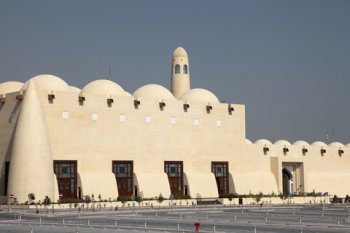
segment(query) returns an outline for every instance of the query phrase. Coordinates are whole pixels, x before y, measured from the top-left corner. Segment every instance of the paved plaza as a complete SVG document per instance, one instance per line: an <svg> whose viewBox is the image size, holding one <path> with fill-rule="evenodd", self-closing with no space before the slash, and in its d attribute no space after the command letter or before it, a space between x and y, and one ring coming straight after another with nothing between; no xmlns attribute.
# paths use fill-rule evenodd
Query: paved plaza
<svg viewBox="0 0 350 233"><path fill-rule="evenodd" d="M349 205L277 205L260 207L256 206L226 206L218 205L216 206L174 207L159 208L143 207L120 208L116 210L112 208L88 209L55 209L52 214L52 209L40 209L38 214L36 209L16 209L4 210L0 212L0 232L20 233L25 232L49 232L53 233L70 232L92 233L99 232L107 233L112 232L194 232L196 222L200 223L199 232L215 232L258 233L282 233L286 232L321 233L341 233L350 232Z"/></svg>

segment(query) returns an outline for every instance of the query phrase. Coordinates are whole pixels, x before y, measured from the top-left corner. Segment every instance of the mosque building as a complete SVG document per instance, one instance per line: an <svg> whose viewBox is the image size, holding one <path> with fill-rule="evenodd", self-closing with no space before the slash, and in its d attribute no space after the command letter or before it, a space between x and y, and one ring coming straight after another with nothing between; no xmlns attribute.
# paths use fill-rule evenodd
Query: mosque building
<svg viewBox="0 0 350 233"><path fill-rule="evenodd" d="M334 142L328 145L320 141L310 144L304 141L289 142L283 139L272 143L264 138L253 143L246 138L245 117L245 105L221 103L215 95L208 90L198 88L190 89L190 67L187 52L179 46L172 55L171 91L157 84L150 84L140 87L131 95L115 82L108 80L95 80L81 89L71 86L59 77L46 74L33 77L25 83L15 82L0 83L0 201L6 203L14 196L20 204L28 201L28 194L34 193L36 200L43 200L47 195L51 200L82 199L87 195L100 195L102 199L130 198L137 196L152 198L161 194L166 198L188 196L195 198L216 198L230 193L245 194L270 193L301 194L314 191L344 196L350 192L350 144L344 145L338 142Z"/></svg>

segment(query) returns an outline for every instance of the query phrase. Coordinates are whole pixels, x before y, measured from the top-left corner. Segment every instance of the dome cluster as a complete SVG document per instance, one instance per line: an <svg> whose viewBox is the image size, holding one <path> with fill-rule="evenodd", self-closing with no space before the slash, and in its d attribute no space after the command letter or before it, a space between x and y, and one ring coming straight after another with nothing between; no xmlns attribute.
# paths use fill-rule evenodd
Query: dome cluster
<svg viewBox="0 0 350 233"><path fill-rule="evenodd" d="M181 93L181 95L175 93L172 87L172 93L166 88L157 84L151 84L145 85L137 89L132 95L124 90L121 86L111 80L103 79L93 81L84 86L82 89L73 86L69 86L62 78L49 74L44 74L33 77L25 83L15 82L10 82L0 83L0 94L3 94L25 90L28 86L30 80L33 82L37 90L43 92L50 92L54 91L71 92L83 94L88 94L88 93L100 95L112 96L132 96L136 98L164 100L167 99L178 99L186 102L188 101L210 103L219 103L218 98L211 92L205 89L196 88L194 89L190 89L189 84ZM172 56L175 60L180 62L183 67L183 71L187 78L189 79L188 55L186 51L183 47L177 47L174 51ZM183 84L181 80L185 78L181 76L176 78L181 79L180 83L176 85L182 88ZM182 64L182 62L186 61L188 62L186 64Z"/></svg>
<svg viewBox="0 0 350 233"><path fill-rule="evenodd" d="M121 86L111 80L101 79L90 82L81 89L73 86L69 86L64 80L56 76L48 74L43 74L34 77L24 83L18 82L5 82L0 84L0 94L3 94L25 90L27 88L29 81L33 81L37 90L46 92L57 91L72 92L86 94L84 93L89 93L108 96L112 95L119 96L133 96L136 98L164 100L169 99L176 99L172 93L166 88L157 84L147 84L137 89L132 95L124 90ZM180 100L187 101L211 103L219 103L218 98L211 92L205 89L196 88L188 91L180 97Z"/></svg>

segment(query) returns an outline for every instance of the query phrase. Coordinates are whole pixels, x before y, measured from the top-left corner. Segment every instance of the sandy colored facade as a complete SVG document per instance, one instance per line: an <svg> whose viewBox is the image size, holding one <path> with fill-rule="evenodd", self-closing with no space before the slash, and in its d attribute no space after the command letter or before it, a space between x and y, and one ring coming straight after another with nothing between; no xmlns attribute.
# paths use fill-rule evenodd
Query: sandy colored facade
<svg viewBox="0 0 350 233"><path fill-rule="evenodd" d="M171 92L160 85L151 84L141 87L131 95L116 83L109 80L97 80L88 84L82 90L68 85L62 78L51 75L40 75L32 78L23 84L18 82L0 83L0 161L1 166L0 193L4 202L11 202L10 193L20 203L28 202L28 193L34 193L36 200L42 200L47 196L54 200L83 198L87 195L113 200L122 197L142 196L146 199L162 195L166 198L173 196L186 196L206 198L214 198L231 193L246 194L256 194L260 192L267 194L276 193L297 194L309 192L326 192L343 196L350 193L350 146L335 142L328 145L321 142L308 143L301 140L291 144L283 139L272 143L264 139L252 143L245 137L245 105L221 103L214 94L206 89L190 89L189 59L185 50L180 47L173 52L172 63Z"/></svg>

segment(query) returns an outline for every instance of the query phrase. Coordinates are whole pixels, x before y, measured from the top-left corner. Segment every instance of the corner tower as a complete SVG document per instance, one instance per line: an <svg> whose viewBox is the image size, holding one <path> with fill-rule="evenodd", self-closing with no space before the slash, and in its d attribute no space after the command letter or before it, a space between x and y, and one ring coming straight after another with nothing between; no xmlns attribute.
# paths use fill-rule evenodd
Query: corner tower
<svg viewBox="0 0 350 233"><path fill-rule="evenodd" d="M190 90L190 76L189 65L189 61L187 53L184 48L180 47L177 47L173 53L172 58L172 72L171 89L172 93L176 98L180 98L183 94Z"/></svg>
<svg viewBox="0 0 350 233"><path fill-rule="evenodd" d="M13 194L17 199L19 203L25 203L28 199L28 193L35 193L36 201L40 200L43 201L46 195L52 200L56 200L54 194L54 184L55 178L53 168L53 163L46 122L45 118L38 95L36 91L34 81L30 80L27 88L24 93L24 96L20 112L18 118L14 137L12 154L9 174L8 193ZM7 202L11 202L9 198Z"/></svg>

